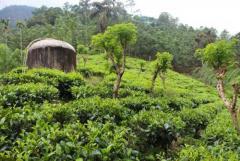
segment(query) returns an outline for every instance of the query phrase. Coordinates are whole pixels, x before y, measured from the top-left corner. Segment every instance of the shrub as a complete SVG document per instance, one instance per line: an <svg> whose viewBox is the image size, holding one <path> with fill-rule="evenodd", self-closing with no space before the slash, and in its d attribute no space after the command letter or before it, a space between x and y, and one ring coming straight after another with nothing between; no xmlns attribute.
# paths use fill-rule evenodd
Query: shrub
<svg viewBox="0 0 240 161"><path fill-rule="evenodd" d="M32 69L30 70L29 70L24 73L11 72L7 74L0 77L0 82L5 85L8 84L15 84L34 83L42 83L52 85L56 87L59 91L59 94L60 98L65 99L70 99L74 96L72 96L70 88L73 86L78 86L83 85L85 84L81 75L76 73L69 73L65 74L64 72L58 70L48 69Z"/></svg>
<svg viewBox="0 0 240 161"><path fill-rule="evenodd" d="M119 98L134 97L143 96L147 95L143 92L139 91L135 91L128 88L120 88L119 94Z"/></svg>
<svg viewBox="0 0 240 161"><path fill-rule="evenodd" d="M169 107L169 109L171 109L175 111L180 111L184 108L190 108L195 105L193 103L190 99L182 97L169 97L171 98L167 97L167 99L165 96L165 98L167 101L167 103Z"/></svg>
<svg viewBox="0 0 240 161"><path fill-rule="evenodd" d="M200 146L186 146L181 150L179 154L179 158L176 159L179 161L238 161L239 159L239 157L237 153L233 151L229 150L224 150L224 149L223 145L220 145L212 147Z"/></svg>
<svg viewBox="0 0 240 161"><path fill-rule="evenodd" d="M6 109L0 108L0 135L3 140L1 140L0 145L0 151L5 150L10 150L13 145L14 147L14 143L17 138L20 137L20 133L23 131L30 132L32 131L32 127L36 124L36 120L37 120L42 117L41 116L37 111L33 111L33 108L30 106L25 106L27 107L19 108L13 108L15 109L4 108ZM0 159L1 161L1 157Z"/></svg>
<svg viewBox="0 0 240 161"><path fill-rule="evenodd" d="M22 106L26 103L29 102L42 103L45 101L52 101L58 98L58 90L54 87L47 85L39 83L36 84L30 83L26 84L18 85L9 85L0 87L0 105L2 105L4 107L9 107Z"/></svg>
<svg viewBox="0 0 240 161"><path fill-rule="evenodd" d="M38 121L32 132L22 134L22 139L17 140L16 145L12 150L8 153L13 160L74 160L78 159L83 160L89 160L110 161L115 160L117 161L131 159L137 158L136 157L133 150L128 147L128 143L127 138L130 135L127 129L123 127L119 127L113 124L109 123L104 124L98 123L90 122L85 126L77 122L75 123L66 125L62 128L57 124L50 126L43 121Z"/></svg>
<svg viewBox="0 0 240 161"><path fill-rule="evenodd" d="M206 104L215 102L215 101L219 100L217 96L215 96L212 94L203 93L199 93L196 97L196 94L193 95L191 99L192 103L193 101L193 106L191 107L195 108L202 104Z"/></svg>
<svg viewBox="0 0 240 161"><path fill-rule="evenodd" d="M219 110L221 110L223 105L222 104L217 102L218 103L213 103L202 105L200 107L193 109L186 108L179 112L179 115L186 124L188 126L186 126L187 128L185 132L187 133L194 134L196 138L200 136L201 129L202 131L215 116Z"/></svg>
<svg viewBox="0 0 240 161"><path fill-rule="evenodd" d="M48 79L41 78L43 77L36 76L30 73L18 73L18 71L14 72L11 72L7 74L1 75L0 78L0 83L4 85L16 84L33 83L46 83L46 82Z"/></svg>
<svg viewBox="0 0 240 161"><path fill-rule="evenodd" d="M136 97L132 96L134 97L128 97L121 99L120 98L120 102L123 106L135 111L137 111L137 112L144 109L148 110L152 108L156 108L163 111L167 110L167 104L166 100L162 100L151 98L147 96L140 96Z"/></svg>
<svg viewBox="0 0 240 161"><path fill-rule="evenodd" d="M232 121L229 116L231 115L225 110L224 110L216 116L216 117L207 127L203 134L203 137L207 144L210 145L223 144L230 149L237 149L240 145L240 140L234 127L232 124Z"/></svg>
<svg viewBox="0 0 240 161"><path fill-rule="evenodd" d="M54 123L56 123L57 122L61 124L61 127L64 124L76 122L77 120L77 116L72 109L67 106L60 104L52 105L54 104L46 104L42 107L43 109L42 114L44 119L49 122ZM48 116L48 117L45 116L49 115Z"/></svg>
<svg viewBox="0 0 240 161"><path fill-rule="evenodd" d="M144 151L156 147L160 147L166 150L167 148L171 146L171 145L174 140L177 141L177 138L183 129L185 125L183 121L182 121L180 117L175 117L171 114L162 112L158 110L154 110L146 111L142 110L144 111L141 111L137 114L133 116L129 122L129 128L130 126L138 139L137 145L140 150Z"/></svg>
<svg viewBox="0 0 240 161"><path fill-rule="evenodd" d="M85 86L81 86L79 87L75 86L71 88L72 94L75 99L84 98L92 97L94 96L98 96L103 98L107 98L108 96L108 98L112 96L112 89L109 88L105 86L98 86L100 85L94 86L87 85Z"/></svg>
<svg viewBox="0 0 240 161"><path fill-rule="evenodd" d="M105 73L97 69L92 69L88 67L83 67L85 68L81 68L77 69L77 73L78 72L86 78L88 78L92 76L104 77L105 75Z"/></svg>
<svg viewBox="0 0 240 161"><path fill-rule="evenodd" d="M98 97L91 97L93 98L81 99L65 105L69 107L69 109L73 109L74 111L77 115L80 120L81 123L85 123L89 120L99 121L100 122L113 121L117 123L119 123L123 120L127 119L128 115L129 117L130 112L129 110L121 106L120 105L117 100L107 99L101 99Z"/></svg>

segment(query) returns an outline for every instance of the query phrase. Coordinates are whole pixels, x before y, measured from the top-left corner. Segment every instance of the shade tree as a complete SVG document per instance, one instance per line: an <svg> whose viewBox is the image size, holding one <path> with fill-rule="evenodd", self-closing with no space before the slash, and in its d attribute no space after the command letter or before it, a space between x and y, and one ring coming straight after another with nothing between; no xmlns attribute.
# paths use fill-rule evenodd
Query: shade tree
<svg viewBox="0 0 240 161"><path fill-rule="evenodd" d="M156 55L156 60L154 62L154 69L152 78L151 91L155 90L154 89L156 79L158 75L161 79L163 84L164 89L165 87L165 83L167 70L172 67L173 56L168 52L164 52L162 53L158 52Z"/></svg>
<svg viewBox="0 0 240 161"><path fill-rule="evenodd" d="M238 134L240 134L239 113L240 109L237 104L237 102L240 90L240 85L239 78L237 78L231 81L230 84L226 84L232 86L232 94L231 98L229 98L226 91L231 91L227 88L225 88L224 80L225 80L227 72L229 71L229 67L230 67L234 66L236 59L235 47L237 43L237 39L233 39L229 41L227 40L221 40L214 43L208 44L204 49L200 49L196 50L196 53L197 57L202 58L200 59L214 70L217 81L217 85L216 86L218 93L219 96L222 100L227 109L231 115L232 121L235 128Z"/></svg>
<svg viewBox="0 0 240 161"><path fill-rule="evenodd" d="M113 88L113 97L116 98L118 97L118 93L123 74L124 74L126 66L126 60L127 50L129 46L135 43L137 38L137 30L135 25L131 23L125 23L121 24L117 24L113 26L108 27L106 31L97 35L92 37L92 42L94 46L99 47L104 50L114 69L115 74L116 72L117 78Z"/></svg>

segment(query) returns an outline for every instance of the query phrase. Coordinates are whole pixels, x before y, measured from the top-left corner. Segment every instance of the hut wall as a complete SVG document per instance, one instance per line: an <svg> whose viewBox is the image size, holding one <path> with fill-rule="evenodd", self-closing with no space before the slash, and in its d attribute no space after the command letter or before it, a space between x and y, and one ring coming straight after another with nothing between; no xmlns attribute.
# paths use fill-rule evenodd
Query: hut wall
<svg viewBox="0 0 240 161"><path fill-rule="evenodd" d="M75 70L76 68L76 53L73 51L69 49L60 47L46 47L44 48L38 48L30 50L28 54L27 62L27 66L30 68L38 68L42 67L49 68L53 68L57 69L62 70L65 72L69 72Z"/></svg>

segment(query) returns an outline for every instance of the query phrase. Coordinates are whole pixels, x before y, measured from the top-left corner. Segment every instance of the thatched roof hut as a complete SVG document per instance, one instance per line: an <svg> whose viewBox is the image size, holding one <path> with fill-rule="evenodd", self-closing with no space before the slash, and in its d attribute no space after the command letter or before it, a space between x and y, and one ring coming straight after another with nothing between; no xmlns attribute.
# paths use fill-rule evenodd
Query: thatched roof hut
<svg viewBox="0 0 240 161"><path fill-rule="evenodd" d="M43 67L48 68L53 68L61 70L65 72L69 72L75 70L76 68L76 52L74 48L69 44L63 41L48 38L46 39L40 39L36 40L29 44L28 48L28 52L27 61L26 63L29 68L39 68Z"/></svg>

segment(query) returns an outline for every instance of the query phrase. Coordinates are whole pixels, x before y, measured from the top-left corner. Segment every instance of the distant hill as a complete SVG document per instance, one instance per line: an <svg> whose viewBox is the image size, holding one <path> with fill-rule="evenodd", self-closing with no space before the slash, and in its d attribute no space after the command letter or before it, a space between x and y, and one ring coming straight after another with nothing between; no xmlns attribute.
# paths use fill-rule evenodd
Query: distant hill
<svg viewBox="0 0 240 161"><path fill-rule="evenodd" d="M28 6L18 5L14 5L6 7L1 10L0 11L0 19L10 19L10 25L13 26L15 25L17 21L22 20L28 19L32 17L32 13L36 8Z"/></svg>

